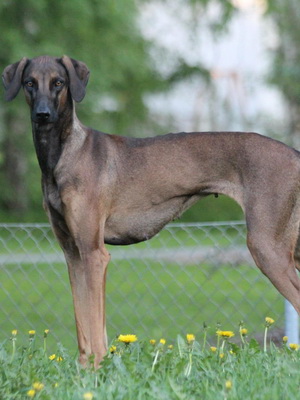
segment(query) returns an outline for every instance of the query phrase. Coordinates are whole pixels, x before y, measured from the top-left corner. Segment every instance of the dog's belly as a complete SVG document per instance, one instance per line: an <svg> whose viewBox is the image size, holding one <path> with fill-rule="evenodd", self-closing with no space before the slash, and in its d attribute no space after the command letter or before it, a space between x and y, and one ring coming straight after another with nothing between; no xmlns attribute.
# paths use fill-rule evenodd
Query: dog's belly
<svg viewBox="0 0 300 400"><path fill-rule="evenodd" d="M106 244L117 245L128 245L140 242L145 241L151 238L163 228L170 220L169 218L165 220L156 221L145 219L145 216L137 214L130 217L124 218L123 217L121 222L116 216L113 220L109 222L105 228L105 238L104 240ZM133 221L137 221L136 223Z"/></svg>
<svg viewBox="0 0 300 400"><path fill-rule="evenodd" d="M191 196L183 196L174 198L160 204L148 208L142 207L127 209L117 209L106 221L104 234L105 236L105 243L115 245L128 245L148 240L156 234L169 222L177 218L188 208L198 200L202 196L196 195Z"/></svg>

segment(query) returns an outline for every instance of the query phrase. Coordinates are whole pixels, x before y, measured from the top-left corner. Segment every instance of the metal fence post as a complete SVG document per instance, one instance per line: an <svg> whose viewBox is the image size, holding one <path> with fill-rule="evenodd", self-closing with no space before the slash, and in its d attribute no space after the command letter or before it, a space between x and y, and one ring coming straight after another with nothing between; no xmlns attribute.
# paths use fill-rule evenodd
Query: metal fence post
<svg viewBox="0 0 300 400"><path fill-rule="evenodd" d="M286 300L285 301L285 334L288 338L288 342L291 343L299 344L299 318L298 314L294 308L291 303Z"/></svg>

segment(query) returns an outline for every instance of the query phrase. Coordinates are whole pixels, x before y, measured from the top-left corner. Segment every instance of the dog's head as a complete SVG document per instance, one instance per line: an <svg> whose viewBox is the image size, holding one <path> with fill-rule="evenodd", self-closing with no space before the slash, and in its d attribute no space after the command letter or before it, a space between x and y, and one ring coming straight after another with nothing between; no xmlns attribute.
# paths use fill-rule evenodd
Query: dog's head
<svg viewBox="0 0 300 400"><path fill-rule="evenodd" d="M21 87L24 89L26 100L31 109L31 118L33 122L40 124L45 124L54 123L59 117L65 108L66 103L70 97L76 102L80 102L85 97L85 90L89 76L89 71L86 65L82 62L72 59L67 56L61 58L57 58L46 56L43 56L31 59L23 58L18 62L10 65L5 68L2 75L3 83L6 91L5 98L8 101L13 100L17 95Z"/></svg>

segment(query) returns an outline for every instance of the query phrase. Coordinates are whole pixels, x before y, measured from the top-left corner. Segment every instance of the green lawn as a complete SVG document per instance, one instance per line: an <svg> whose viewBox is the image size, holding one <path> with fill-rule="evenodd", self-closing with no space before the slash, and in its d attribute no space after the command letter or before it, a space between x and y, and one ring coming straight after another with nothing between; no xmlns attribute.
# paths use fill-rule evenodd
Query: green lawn
<svg viewBox="0 0 300 400"><path fill-rule="evenodd" d="M77 363L74 355L58 346L53 353L44 347L44 343L36 342L34 337L30 343L28 339L25 347L20 346L18 333L15 340L0 344L0 398L7 400L21 400L33 398L43 400L154 400L195 400L199 399L214 400L239 400L243 399L266 400L299 399L299 387L300 351L285 344L276 347L272 344L265 349L249 336L239 339L237 344L230 339L225 340L221 337L216 348L212 349L210 343L204 341L204 335L196 335L196 341L188 342L186 337L179 336L172 342L168 341L160 343L150 344L148 339L142 338L127 345L116 340L110 344L114 346L105 358L100 369L82 369ZM264 333L264 321L262 319L260 333ZM270 343L268 334L266 344ZM236 336L239 337L239 332L235 331Z"/></svg>
<svg viewBox="0 0 300 400"><path fill-rule="evenodd" d="M258 329L264 316L270 315L278 321L278 326L282 325L283 300L267 280L262 277L260 272L247 266L214 268L207 265L182 267L168 264L162 266L153 262L150 269L142 263L136 262L133 267L127 260L109 267L107 290L107 317L109 338L121 333L134 333L140 336L174 338L179 333L202 331L203 321L212 328L208 331L213 334L218 321L225 328L235 329L242 319L252 331ZM66 268L61 264L54 264L50 270L46 265L40 264L36 266L29 265L15 266L10 271L14 279L8 279L2 269L0 273L2 288L0 295L1 308L0 329L0 341L9 335L11 329L18 329L26 338L28 329L34 329L39 333L48 328L52 330L53 345L58 340L68 347L75 348L72 302L70 293ZM264 302L260 301L264 293Z"/></svg>
<svg viewBox="0 0 300 400"><path fill-rule="evenodd" d="M265 316L271 316L277 320L277 327L283 327L283 299L257 268L244 264L235 266L223 264L217 265L202 262L196 265L187 260L185 264L177 260L160 262L159 257L155 257L156 251L183 248L195 249L197 245L225 248L231 243L240 245L246 242L241 231L234 228L227 229L225 234L217 227L212 226L203 230L190 227L183 229L178 227L163 231L155 238L148 242L123 248L110 248L112 259L108 270L107 291L107 325L110 339L121 333L134 333L141 337L156 338L162 337L175 338L178 333L201 332L204 322L210 327L208 333L214 337L217 322L225 329L235 329L241 320L246 323L250 331L255 332L261 328L261 322ZM72 350L76 351L76 342L72 303L66 266L61 262L51 262L51 256L58 254L58 246L49 235L50 229L5 230L0 236L4 244L0 257L7 257L7 261L0 266L0 342L9 336L12 329L19 329L19 341L26 340L28 329L35 329L39 338L45 329L50 329L49 346L54 348L59 341ZM153 259L141 257L140 253L132 253L133 250L154 251ZM21 257L21 262L11 263L13 257ZM120 258L119 250L125 251Z"/></svg>

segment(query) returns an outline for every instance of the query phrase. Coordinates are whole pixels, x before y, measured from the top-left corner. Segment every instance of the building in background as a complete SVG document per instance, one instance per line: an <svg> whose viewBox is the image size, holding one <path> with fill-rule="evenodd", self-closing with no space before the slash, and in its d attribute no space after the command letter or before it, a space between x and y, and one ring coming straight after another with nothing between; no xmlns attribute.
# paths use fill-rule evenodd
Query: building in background
<svg viewBox="0 0 300 400"><path fill-rule="evenodd" d="M266 83L270 64L270 51L278 42L273 24L263 16L266 5L264 0L233 0L233 4L237 7L237 12L230 21L225 33L220 34L211 28L212 23L217 17L218 9L215 5L210 7L208 13L197 15L197 8L183 7L182 2L174 1L152 1L142 7L141 14L141 29L146 38L155 41L160 49L160 53L153 54L162 75L168 73L175 59L182 58L191 66L201 66L207 69L211 78L209 84L198 76L177 84L171 91L160 94L148 96L146 100L152 112L158 120L167 120L173 129L189 131L198 130L230 130L257 131L283 140L287 119L286 107L280 91ZM192 30L186 28L189 24L193 24Z"/></svg>

